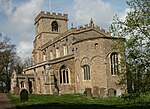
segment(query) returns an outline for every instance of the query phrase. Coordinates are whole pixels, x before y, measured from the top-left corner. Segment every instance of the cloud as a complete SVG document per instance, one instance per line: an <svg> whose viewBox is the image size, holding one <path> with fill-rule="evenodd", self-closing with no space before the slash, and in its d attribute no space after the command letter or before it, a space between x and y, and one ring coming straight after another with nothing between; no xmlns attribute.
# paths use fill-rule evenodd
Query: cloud
<svg viewBox="0 0 150 109"><path fill-rule="evenodd" d="M17 46L18 53L23 59L27 58L24 56L29 56L30 53L30 56L33 48L32 46L32 42L35 36L34 35L34 19L39 12L41 11L44 4L45 0L24 0L18 3L16 1L14 6L13 2L14 4L14 0L0 0L0 13L2 13L6 15L8 20L7 25L6 24L2 27L7 28L6 31L9 31L10 34L13 35L17 43L18 43ZM69 14L70 17L71 15L70 21L75 22L76 25L83 25L89 23L90 19L93 18L95 24L98 25L103 28L108 29L108 28L112 21L113 16L117 13L117 14L123 18L125 18L126 12L128 12L128 9L122 12L118 12L114 10L116 9L109 3L104 0L74 0L73 3L72 2L68 1L72 4L72 6L68 6L71 4L68 5L68 2L67 0L62 2L66 2L66 7L60 7L61 12L64 8ZM62 6L62 5L63 4L59 5ZM3 21L2 24L4 24ZM1 30L1 26L0 28Z"/></svg>
<svg viewBox="0 0 150 109"><path fill-rule="evenodd" d="M110 4L110 2L106 2L105 0L74 0L73 5L72 4L73 9L71 10L70 10L69 14L71 14L70 20L75 23L75 26L78 26L83 25L89 23L91 18L94 20L94 23L102 28L106 29L107 31L109 28L109 27L113 21L113 17L116 13L118 15L120 19L125 20L125 18L127 14L127 12L130 12L131 11L130 8L126 8L123 10L117 10L115 6L115 5Z"/></svg>
<svg viewBox="0 0 150 109"><path fill-rule="evenodd" d="M34 25L34 19L36 16L41 10L41 6L43 3L43 1L41 0L31 0L27 2L24 2L18 6L17 6L15 10L9 17L9 26L11 27L9 27L13 33L17 34L16 35L19 39L20 40L27 40L32 37L34 36L31 36L33 31Z"/></svg>
<svg viewBox="0 0 150 109"><path fill-rule="evenodd" d="M17 54L21 56L23 58L21 59L26 59L27 57L31 57L31 52L33 48L32 47L32 43L30 42L24 41L20 41L19 45L17 47Z"/></svg>
<svg viewBox="0 0 150 109"><path fill-rule="evenodd" d="M125 10L119 13L118 12L118 17L122 20L124 21L127 15L127 13L133 11L129 8L126 8Z"/></svg>
<svg viewBox="0 0 150 109"><path fill-rule="evenodd" d="M8 15L10 14L12 9L11 4L12 6L12 0L0 0L0 12L5 14Z"/></svg>
<svg viewBox="0 0 150 109"><path fill-rule="evenodd" d="M41 11L44 4L44 0L28 0L21 2L17 4L15 1L15 6L13 6L13 1L11 0L1 0L0 3L0 12L6 15L8 20L8 24L7 22L8 27L7 28L9 32L13 35L15 39L12 39L18 41L17 44L17 49L19 56L23 59L27 58L24 56L29 56L29 53L31 56L32 48L32 42L34 38L34 19L39 12Z"/></svg>
<svg viewBox="0 0 150 109"><path fill-rule="evenodd" d="M103 0L74 0L73 11L74 17L73 21L74 20L78 21L79 24L84 24L89 22L92 17L93 19L95 24L97 24L102 27L106 29L108 29L108 27L110 23L112 20L112 18L115 13L115 10L114 12L113 8L110 3L102 1Z"/></svg>

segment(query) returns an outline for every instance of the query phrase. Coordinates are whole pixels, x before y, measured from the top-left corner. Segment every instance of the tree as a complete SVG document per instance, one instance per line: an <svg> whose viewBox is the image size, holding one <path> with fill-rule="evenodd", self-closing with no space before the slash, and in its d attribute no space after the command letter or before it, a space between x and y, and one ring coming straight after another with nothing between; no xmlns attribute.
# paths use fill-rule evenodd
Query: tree
<svg viewBox="0 0 150 109"><path fill-rule="evenodd" d="M16 73L17 74L21 74L23 71L24 66L20 57L17 57L15 60L15 65L14 69Z"/></svg>
<svg viewBox="0 0 150 109"><path fill-rule="evenodd" d="M30 57L29 57L25 58L25 60L23 62L23 68L26 68L32 65L32 58Z"/></svg>
<svg viewBox="0 0 150 109"><path fill-rule="evenodd" d="M10 82L11 82L10 78L13 71L15 65L14 62L15 64L15 59L17 56L16 57L15 45L11 44L9 39L7 37L3 37L1 33L0 38L0 80L2 84L1 85L2 88L4 83L5 84L8 92L10 89Z"/></svg>
<svg viewBox="0 0 150 109"><path fill-rule="evenodd" d="M127 3L130 8L130 12L128 12L126 18L125 16L125 20L119 19L119 18L116 14L114 17L113 22L110 27L110 30L113 36L121 37L125 37L126 39L126 65L127 71L126 69L127 74L126 76L127 80L127 84L128 92L142 92L150 90L150 79L148 79L150 76L150 4L149 0L130 0L132 1L127 1Z"/></svg>

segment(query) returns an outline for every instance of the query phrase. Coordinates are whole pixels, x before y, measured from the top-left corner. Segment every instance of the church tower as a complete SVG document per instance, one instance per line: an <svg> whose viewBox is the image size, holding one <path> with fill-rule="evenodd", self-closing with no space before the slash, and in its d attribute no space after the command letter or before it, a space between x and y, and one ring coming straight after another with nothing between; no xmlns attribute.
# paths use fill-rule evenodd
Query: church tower
<svg viewBox="0 0 150 109"><path fill-rule="evenodd" d="M47 42L52 41L53 41L55 37L62 33L66 32L68 29L68 14L64 14L58 13L59 14L47 12L41 11L41 13L39 13L39 14L35 19L35 35L36 35L33 44L34 42L33 58L34 60L34 56L36 60L41 60L37 58L39 57L40 59L41 52L40 54L41 47L47 43ZM38 63L38 61L34 62L37 63Z"/></svg>
<svg viewBox="0 0 150 109"><path fill-rule="evenodd" d="M35 23L36 37L40 37L38 36L42 37L42 45L48 41L50 40L54 40L52 39L58 35L58 34L63 33L68 30L68 16L67 14L63 14L63 16L61 13L55 14L57 13L53 13L47 12L46 14L43 10L35 19Z"/></svg>

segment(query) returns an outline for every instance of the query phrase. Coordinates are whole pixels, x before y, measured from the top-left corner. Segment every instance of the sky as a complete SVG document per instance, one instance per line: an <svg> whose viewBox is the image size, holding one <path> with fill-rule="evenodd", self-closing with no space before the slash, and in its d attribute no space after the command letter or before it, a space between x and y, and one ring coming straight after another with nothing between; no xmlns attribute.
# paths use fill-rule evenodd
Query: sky
<svg viewBox="0 0 150 109"><path fill-rule="evenodd" d="M109 27L113 20L113 17L116 13L120 18L124 19L126 15L126 14L129 10L129 8L126 3L126 0L0 0L0 34L1 32L3 36L8 36L6 37L10 38L11 42L16 45L16 49L18 54L23 60L32 56L33 42L35 36L34 19L41 11L47 11L59 13L67 13L69 18L68 24L69 28L72 22L73 23L75 28L76 27L81 26L81 25L88 24L91 18L93 19L95 24L107 30L108 30Z"/></svg>

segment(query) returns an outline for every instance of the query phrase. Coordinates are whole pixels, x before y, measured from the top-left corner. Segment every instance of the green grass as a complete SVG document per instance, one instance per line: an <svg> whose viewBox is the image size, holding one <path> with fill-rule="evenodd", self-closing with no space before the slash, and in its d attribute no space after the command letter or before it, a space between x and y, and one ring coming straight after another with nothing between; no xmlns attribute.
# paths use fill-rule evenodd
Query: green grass
<svg viewBox="0 0 150 109"><path fill-rule="evenodd" d="M19 95L15 95L7 94L8 97L16 107L16 109L150 109L150 94L146 95L141 95L141 96L137 98L132 100L126 99L126 100L119 97L117 98L107 98L103 99L97 98L89 99L84 96L85 95L77 94L68 94L59 96L51 95L44 95L30 94L29 96L29 100L26 102L20 102L19 97Z"/></svg>

